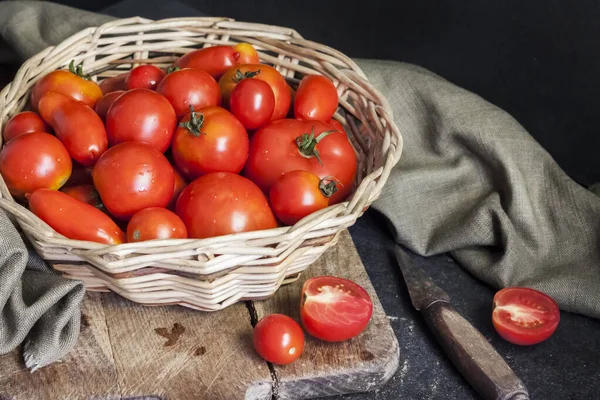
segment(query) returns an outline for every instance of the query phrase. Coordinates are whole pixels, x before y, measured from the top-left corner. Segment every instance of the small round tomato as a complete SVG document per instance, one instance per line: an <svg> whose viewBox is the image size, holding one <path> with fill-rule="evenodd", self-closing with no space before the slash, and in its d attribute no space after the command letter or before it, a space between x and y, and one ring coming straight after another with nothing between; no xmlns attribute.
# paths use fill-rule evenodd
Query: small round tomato
<svg viewBox="0 0 600 400"><path fill-rule="evenodd" d="M95 105L94 109L103 121L105 121L108 111L115 100L125 93L124 89L108 93L101 98Z"/></svg>
<svg viewBox="0 0 600 400"><path fill-rule="evenodd" d="M127 141L136 141L146 143L164 153L169 147L178 122L174 109L166 98L160 94L148 89L134 89L128 91L115 100L108 112L106 118L106 129L110 146Z"/></svg>
<svg viewBox="0 0 600 400"><path fill-rule="evenodd" d="M370 296L361 286L349 280L331 276L322 276L308 279L304 284L301 291L300 318L304 327L309 334L319 339L331 342L338 342L348 340L360 334L367 326L372 316L373 306Z"/></svg>
<svg viewBox="0 0 600 400"><path fill-rule="evenodd" d="M49 132L50 128L37 113L30 111L24 111L15 115L8 120L4 128L3 135L4 141L7 142L17 136L32 132Z"/></svg>
<svg viewBox="0 0 600 400"><path fill-rule="evenodd" d="M188 112L191 105L196 109L211 106L216 106L220 104L220 91L219 86L215 79L206 72L196 69L186 68L169 73L160 83L157 88L157 92L165 96L174 108L178 118L180 118Z"/></svg>
<svg viewBox="0 0 600 400"><path fill-rule="evenodd" d="M180 171L190 180L211 172L227 172L240 173L247 159L249 143L248 135L242 124L228 111L220 107L207 107L188 113L181 121L172 141L172 152L175 163Z"/></svg>
<svg viewBox="0 0 600 400"><path fill-rule="evenodd" d="M85 203L93 206L99 209L103 209L104 207L102 203L99 195L95 188L92 184L81 184L83 185L71 186L67 186L63 187L60 191L76 199Z"/></svg>
<svg viewBox="0 0 600 400"><path fill-rule="evenodd" d="M296 118L306 120L314 120L327 121L331 119L338 106L338 96L336 88L330 79L321 75L307 75L301 80L296 93L294 104L294 113Z"/></svg>
<svg viewBox="0 0 600 400"><path fill-rule="evenodd" d="M182 56L175 62L174 66L181 68L194 68L202 70L208 73L217 80L228 68L238 64L249 63L258 63L259 59L258 54L252 45L245 43L239 43L233 46L223 45L212 46L192 51Z"/></svg>
<svg viewBox="0 0 600 400"><path fill-rule="evenodd" d="M64 144L73 159L84 166L92 166L108 146L106 131L102 120L94 110L82 102L57 92L48 92L42 96L38 104L40 114L45 121L51 125L56 135Z"/></svg>
<svg viewBox="0 0 600 400"><path fill-rule="evenodd" d="M329 199L337 190L337 186L334 180L320 178L311 172L298 170L285 173L271 186L269 193L270 204L277 219L287 225L292 225L313 212L326 208L329 204Z"/></svg>
<svg viewBox="0 0 600 400"><path fill-rule="evenodd" d="M174 178L173 169L165 156L153 147L143 142L130 141L121 143L110 148L100 157L93 170L92 175L94 184L107 210L116 218L127 220L137 212L143 209L151 207L165 207L169 202L173 193L174 185Z"/></svg>
<svg viewBox="0 0 600 400"><path fill-rule="evenodd" d="M245 79L236 85L232 92L230 100L230 110L246 129L252 130L260 127L267 123L270 119L274 110L275 100L273 92L269 84L263 81L256 79Z"/></svg>
<svg viewBox="0 0 600 400"><path fill-rule="evenodd" d="M276 364L283 365L292 363L300 357L304 349L304 334L301 328L297 322L288 316L281 314L272 314L262 318L255 326L253 332L253 344L255 349L260 356L267 361Z"/></svg>
<svg viewBox="0 0 600 400"><path fill-rule="evenodd" d="M136 67L131 70L125 80L126 85L128 90L135 89L147 89L154 90L166 75L166 74L162 69L150 64L148 65L141 65Z"/></svg>
<svg viewBox="0 0 600 400"><path fill-rule="evenodd" d="M188 183L179 171L175 168L173 168L174 176L174 191L170 201L166 209L174 210L178 198L181 193Z"/></svg>
<svg viewBox="0 0 600 400"><path fill-rule="evenodd" d="M117 91L123 90L123 91L127 90L127 86L126 86L125 82L130 72L126 72L116 76L107 78L102 80L99 84L99 86L104 96L105 95L112 92Z"/></svg>
<svg viewBox="0 0 600 400"><path fill-rule="evenodd" d="M332 126L320 121L306 121L291 119L283 119L270 123L256 132L250 141L249 156L244 171L244 175L257 184L263 191L268 192L272 184L284 173L295 170L303 170L311 172L321 178L327 178L337 181L338 191L330 197L330 205L336 204L344 200L352 190L357 168L357 162L355 152L346 135L336 130L332 130Z"/></svg>
<svg viewBox="0 0 600 400"><path fill-rule="evenodd" d="M32 212L45 222L57 232L70 239L89 241L113 245L125 242L125 236L123 232L109 216L96 208L59 191L47 189L38 189L28 196L29 206Z"/></svg>
<svg viewBox="0 0 600 400"><path fill-rule="evenodd" d="M58 70L50 72L40 79L33 87L31 97L31 103L34 110L38 110L38 103L44 94L50 92L58 92L75 100L80 101L93 108L98 100L102 97L103 93L98 84L90 80L83 74L81 65L75 66L72 62L68 70Z"/></svg>
<svg viewBox="0 0 600 400"><path fill-rule="evenodd" d="M245 79L256 79L264 81L270 85L275 98L275 106L271 117L271 121L285 118L288 112L290 105L290 97L291 95L289 87L285 79L276 69L264 64L242 64L231 68L225 72L219 80L219 84L223 98L224 105L229 107L231 94L238 83Z"/></svg>
<svg viewBox="0 0 600 400"><path fill-rule="evenodd" d="M183 238L187 238L187 231L185 226L179 217L175 213L164 208L156 207L151 207L139 211L133 215L127 226L127 238L128 242L135 242L158 239Z"/></svg>
<svg viewBox="0 0 600 400"><path fill-rule="evenodd" d="M493 302L492 322L497 332L502 338L514 344L521 345L531 345L539 343L549 338L556 331L560 318L560 312L557 304L551 297L537 290L521 287L512 287L502 289L495 294Z"/></svg>
<svg viewBox="0 0 600 400"><path fill-rule="evenodd" d="M266 198L259 188L246 178L236 174L225 172L219 172L205 175L193 181L182 192L176 204L176 212L185 224L190 238L204 238L251 231L269 229L277 227L277 223L269 206Z"/></svg>
<svg viewBox="0 0 600 400"><path fill-rule="evenodd" d="M32 132L16 137L5 145L0 152L0 172L11 194L15 197L19 198L40 188L46 188L57 190L65 184L69 178L72 171L72 162L67 150L61 141L52 135L42 132Z"/></svg>

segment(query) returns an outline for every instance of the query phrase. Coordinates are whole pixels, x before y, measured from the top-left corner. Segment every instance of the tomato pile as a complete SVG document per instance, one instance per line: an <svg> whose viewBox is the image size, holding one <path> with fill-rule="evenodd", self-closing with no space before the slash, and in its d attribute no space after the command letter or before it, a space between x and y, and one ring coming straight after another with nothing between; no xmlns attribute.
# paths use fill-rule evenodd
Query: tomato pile
<svg viewBox="0 0 600 400"><path fill-rule="evenodd" d="M301 289L300 314L300 320L306 332L317 339L329 342L340 342L349 340L360 334L367 326L372 316L373 306L369 295L361 286L350 280L331 276L319 276L307 280ZM264 359L274 364L289 364L300 358L305 346L305 339L303 330L295 320L288 316L280 314L272 314L264 317L255 325L253 335L253 342L256 352Z"/></svg>
<svg viewBox="0 0 600 400"><path fill-rule="evenodd" d="M249 44L242 43L232 46L221 45L192 51L182 56L166 69L148 64L96 83L85 75L81 65L70 64L69 69L53 71L41 78L32 89L29 110L13 116L3 129L4 146L0 152L0 171L12 195L55 230L69 238L109 244L158 239L183 238L204 238L294 224L311 213L345 200L353 187L357 168L356 154L341 124L332 118L338 106L337 91L332 81L322 76L305 76L295 91L275 68L260 62L257 51Z"/></svg>

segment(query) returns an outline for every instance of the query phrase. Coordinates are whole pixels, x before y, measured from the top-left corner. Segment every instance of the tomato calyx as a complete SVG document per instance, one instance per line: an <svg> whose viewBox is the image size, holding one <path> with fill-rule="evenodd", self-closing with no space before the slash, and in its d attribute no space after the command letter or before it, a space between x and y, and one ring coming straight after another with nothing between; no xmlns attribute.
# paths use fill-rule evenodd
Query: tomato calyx
<svg viewBox="0 0 600 400"><path fill-rule="evenodd" d="M320 165L323 166L323 164L316 146L321 140L330 134L339 131L335 130L326 131L319 134L315 139L314 125L310 133L304 133L296 138L295 140L298 147L298 150L301 155L307 158L316 157Z"/></svg>
<svg viewBox="0 0 600 400"><path fill-rule="evenodd" d="M237 69L235 76L232 79L233 82L238 83L244 79L247 79L252 78L260 74L260 69L259 69L255 71L248 71L244 73L242 73L240 69Z"/></svg>
<svg viewBox="0 0 600 400"><path fill-rule="evenodd" d="M185 122L180 122L178 126L185 128L196 137L200 137L200 135L205 133L201 131L204 121L204 116L202 113L194 111L193 105L190 105L190 117L189 121Z"/></svg>
<svg viewBox="0 0 600 400"><path fill-rule="evenodd" d="M173 72L179 71L181 68L178 66L172 65L167 68L166 73L169 74Z"/></svg>
<svg viewBox="0 0 600 400"><path fill-rule="evenodd" d="M90 76L83 73L83 62L79 63L81 64L75 65L75 63L73 59L69 64L69 71L74 74L86 80L91 80Z"/></svg>
<svg viewBox="0 0 600 400"><path fill-rule="evenodd" d="M338 191L338 189L337 185L338 181L334 178L330 177L326 177L322 179L321 179L319 183L319 189L322 194L326 197L329 198Z"/></svg>

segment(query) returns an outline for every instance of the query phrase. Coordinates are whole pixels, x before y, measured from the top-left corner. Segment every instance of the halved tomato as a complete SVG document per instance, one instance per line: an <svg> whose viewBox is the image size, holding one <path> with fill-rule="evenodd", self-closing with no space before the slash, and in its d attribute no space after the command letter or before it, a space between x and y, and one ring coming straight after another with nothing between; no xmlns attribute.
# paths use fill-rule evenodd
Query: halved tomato
<svg viewBox="0 0 600 400"><path fill-rule="evenodd" d="M322 276L309 279L304 283L301 293L300 316L301 322L308 333L316 338L331 342L338 342L350 339L361 333L367 326L373 311L373 305L369 294L359 285L349 280L331 276Z"/></svg>
<svg viewBox="0 0 600 400"><path fill-rule="evenodd" d="M521 345L531 345L539 343L547 339L555 332L560 320L560 312L557 304L551 297L539 291L530 288L518 287L503 288L495 294L493 302L492 322L499 335L504 339L514 344Z"/></svg>

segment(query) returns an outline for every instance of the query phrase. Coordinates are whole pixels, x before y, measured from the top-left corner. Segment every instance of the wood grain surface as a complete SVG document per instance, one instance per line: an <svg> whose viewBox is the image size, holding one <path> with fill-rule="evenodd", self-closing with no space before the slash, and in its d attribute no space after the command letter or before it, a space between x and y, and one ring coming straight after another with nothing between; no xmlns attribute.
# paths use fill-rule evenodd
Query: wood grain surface
<svg viewBox="0 0 600 400"><path fill-rule="evenodd" d="M281 399L308 398L374 390L384 385L397 369L399 358L398 343L348 233L344 231L340 235L338 243L306 271L298 281L282 287L275 296L264 301L235 304L219 312L207 313L178 306L149 307L137 305L115 294L88 293L82 307L82 330L76 347L62 360L31 374L24 367L19 349L0 357L0 397L17 400L142 399L180 400L193 399ZM252 347L252 327L257 318L273 312L285 313L297 319L300 289L304 281L311 276L328 274L353 279L368 291L374 303L373 317L367 329L358 337L346 342L334 344L318 341L308 336L303 356L294 364L283 367L270 365L258 357Z"/></svg>

